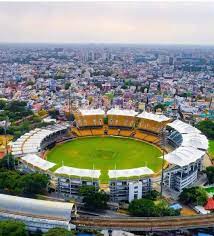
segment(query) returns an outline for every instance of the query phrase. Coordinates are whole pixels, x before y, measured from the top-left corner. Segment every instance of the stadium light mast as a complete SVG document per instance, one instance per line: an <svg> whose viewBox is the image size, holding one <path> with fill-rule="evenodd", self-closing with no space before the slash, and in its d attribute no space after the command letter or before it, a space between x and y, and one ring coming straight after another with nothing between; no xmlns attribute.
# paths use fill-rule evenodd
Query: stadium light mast
<svg viewBox="0 0 214 236"><path fill-rule="evenodd" d="M68 99L69 113L69 121L71 124L71 87L69 87L69 94Z"/></svg>
<svg viewBox="0 0 214 236"><path fill-rule="evenodd" d="M165 154L165 148L164 150L165 146L165 140L166 142L165 137L165 130L163 126L161 134L162 138L161 136L162 140L162 152L163 156L162 161L161 178L161 182L160 185L161 183L161 187L160 194L162 198L163 192L163 184L164 180L163 182L164 178L164 170Z"/></svg>
<svg viewBox="0 0 214 236"><path fill-rule="evenodd" d="M161 187L160 194L162 198L163 190L163 185L164 171L164 163L165 159L164 156L165 152L163 148L162 150L163 156L162 161L162 165L161 178Z"/></svg>
<svg viewBox="0 0 214 236"><path fill-rule="evenodd" d="M5 120L4 130L5 142L5 147L6 151L7 161L8 169L9 167L9 159L8 153L8 149L7 145L8 147L7 136L8 121L8 115Z"/></svg>

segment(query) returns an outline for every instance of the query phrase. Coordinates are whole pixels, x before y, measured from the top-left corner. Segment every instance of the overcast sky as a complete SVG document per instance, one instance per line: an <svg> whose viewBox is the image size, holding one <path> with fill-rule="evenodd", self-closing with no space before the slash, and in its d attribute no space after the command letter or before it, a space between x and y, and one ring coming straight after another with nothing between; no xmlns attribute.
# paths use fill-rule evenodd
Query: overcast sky
<svg viewBox="0 0 214 236"><path fill-rule="evenodd" d="M143 43L170 43L175 44L179 43L184 44L214 44L214 2L200 3L188 3L182 2L178 3L144 2L127 3L119 2L93 2L47 3L32 3L28 2L18 3L12 2L8 3L0 2L0 42L37 42L60 43Z"/></svg>

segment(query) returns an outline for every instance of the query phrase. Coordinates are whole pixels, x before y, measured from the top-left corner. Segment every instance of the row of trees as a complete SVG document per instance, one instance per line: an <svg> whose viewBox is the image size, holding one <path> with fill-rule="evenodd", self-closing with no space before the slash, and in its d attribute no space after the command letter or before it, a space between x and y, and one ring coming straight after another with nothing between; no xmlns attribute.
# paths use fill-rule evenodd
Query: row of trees
<svg viewBox="0 0 214 236"><path fill-rule="evenodd" d="M183 189L183 190L179 197L179 200L183 203L189 205L203 205L207 202L208 196L208 195L204 188L198 186L196 187L187 188Z"/></svg>
<svg viewBox="0 0 214 236"><path fill-rule="evenodd" d="M15 139L34 128L40 128L45 126L49 124L42 122L42 120L39 115L35 115L30 108L27 107L27 103L23 101L10 101L0 100L0 111L1 109L0 116L0 121L4 121L7 120L11 123L7 128L7 134L13 135ZM5 127L0 127L0 134L4 134L5 132ZM30 117L29 120L25 118Z"/></svg>
<svg viewBox="0 0 214 236"><path fill-rule="evenodd" d="M23 101L10 101L0 100L0 108L1 112L0 115L0 119L1 121L6 119L7 116L9 119L9 121L13 122L21 119L30 115L33 115L33 112L27 107L27 103Z"/></svg>
<svg viewBox="0 0 214 236"><path fill-rule="evenodd" d="M48 177L45 175L37 173L29 174L25 174L23 175L18 172L14 170L10 170L2 169L0 171L0 191L16 195L33 195L45 192L47 185L49 181Z"/></svg>
<svg viewBox="0 0 214 236"><path fill-rule="evenodd" d="M31 236L29 235L38 236L73 236L78 235L78 232L76 231L69 231L63 228L54 228L45 233L43 233L39 230L31 234L32 233L28 232L24 223L18 221L14 221L10 220L11 221L0 221L0 235L3 236ZM98 232L94 230L92 232L94 236L103 235Z"/></svg>
<svg viewBox="0 0 214 236"><path fill-rule="evenodd" d="M24 223L17 221L0 221L0 235L3 236L29 236L30 234L26 229L26 227ZM76 235L75 232L66 230L67 229L59 228L52 228L54 229L50 229L47 233L42 233L42 232L38 230L37 232L32 235L36 236L72 236Z"/></svg>
<svg viewBox="0 0 214 236"><path fill-rule="evenodd" d="M98 191L95 187L91 186L84 186L80 188L79 193L83 198L84 207L88 210L90 210L94 211L107 209L107 203L109 199L109 195L108 195L103 191Z"/></svg>
<svg viewBox="0 0 214 236"><path fill-rule="evenodd" d="M180 215L180 211L178 210L174 210L174 209L169 207L168 203L166 201L162 200L156 202L150 199L143 198L141 199L137 199L132 201L129 205L128 211L132 216L145 217L152 217L171 216L175 216Z"/></svg>
<svg viewBox="0 0 214 236"><path fill-rule="evenodd" d="M205 172L207 176L208 180L209 185L210 184L214 184L214 166L210 166L206 168Z"/></svg>
<svg viewBox="0 0 214 236"><path fill-rule="evenodd" d="M207 136L207 138L211 139L212 141L214 138L214 122L211 120L205 120L203 121L202 121L198 123L197 123L196 127L203 133Z"/></svg>
<svg viewBox="0 0 214 236"><path fill-rule="evenodd" d="M15 170L14 168L16 164L12 156L10 155L9 155L0 160L0 191L3 192L10 194L19 195L25 195L32 196L36 194L43 193L44 193L46 189L49 182L49 179L47 175L36 173L31 173L23 174Z"/></svg>

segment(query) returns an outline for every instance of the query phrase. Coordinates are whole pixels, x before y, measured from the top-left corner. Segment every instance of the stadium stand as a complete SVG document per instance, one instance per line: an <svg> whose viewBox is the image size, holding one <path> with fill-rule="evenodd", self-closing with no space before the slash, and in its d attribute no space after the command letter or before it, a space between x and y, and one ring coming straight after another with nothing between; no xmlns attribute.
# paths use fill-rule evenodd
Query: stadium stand
<svg viewBox="0 0 214 236"><path fill-rule="evenodd" d="M108 122L109 127L126 127L133 128L135 124L135 117L137 114L138 113L132 110L124 110L116 109L112 109L107 112Z"/></svg>
<svg viewBox="0 0 214 236"><path fill-rule="evenodd" d="M137 116L138 120L139 118L137 128L140 129L152 132L157 134L161 132L163 128L165 128L167 123L169 123L171 119L163 115L159 115L151 113L145 112L142 113Z"/></svg>
<svg viewBox="0 0 214 236"><path fill-rule="evenodd" d="M104 129L103 128L99 128L97 129L91 129L91 131L92 135L96 136L97 135L104 135Z"/></svg>
<svg viewBox="0 0 214 236"><path fill-rule="evenodd" d="M81 128L84 127L102 127L104 123L103 122L105 112L104 111L100 109L95 109L85 110L81 109L83 110L79 110L79 112L74 114L77 125L77 127Z"/></svg>

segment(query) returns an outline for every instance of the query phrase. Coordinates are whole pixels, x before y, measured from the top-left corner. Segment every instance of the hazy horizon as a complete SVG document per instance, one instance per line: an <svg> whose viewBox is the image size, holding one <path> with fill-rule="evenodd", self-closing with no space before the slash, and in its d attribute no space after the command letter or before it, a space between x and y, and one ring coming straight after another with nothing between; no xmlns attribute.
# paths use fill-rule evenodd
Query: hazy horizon
<svg viewBox="0 0 214 236"><path fill-rule="evenodd" d="M1 33L0 44L19 44L23 43L27 44L118 44L141 45L179 45L183 46L187 45L206 46L210 46L214 45L214 29L213 25L214 19L214 2L172 2L90 2L48 2L0 2L0 29Z"/></svg>

